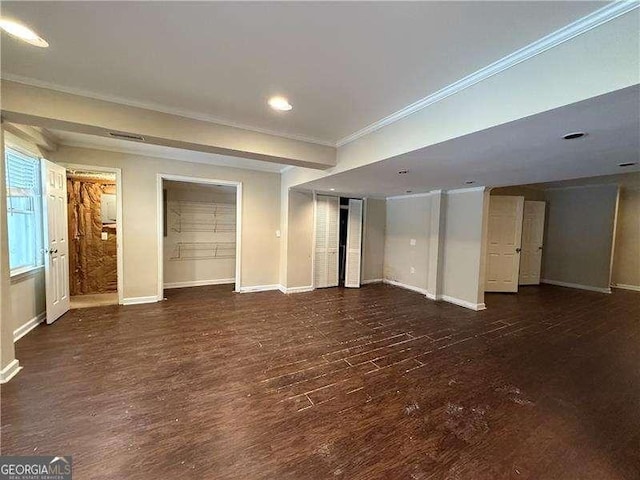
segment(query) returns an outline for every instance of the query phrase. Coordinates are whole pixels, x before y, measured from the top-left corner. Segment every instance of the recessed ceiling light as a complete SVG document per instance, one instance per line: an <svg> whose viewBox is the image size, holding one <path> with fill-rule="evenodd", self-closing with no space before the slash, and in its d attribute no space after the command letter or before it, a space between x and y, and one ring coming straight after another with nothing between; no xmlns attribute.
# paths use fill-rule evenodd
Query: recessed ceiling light
<svg viewBox="0 0 640 480"><path fill-rule="evenodd" d="M637 164L637 162L624 162L626 163L621 163L620 162L619 167L627 167L632 166Z"/></svg>
<svg viewBox="0 0 640 480"><path fill-rule="evenodd" d="M48 42L42 38L32 30L19 22L4 18L0 18L0 28L10 35L34 46L45 48L49 46Z"/></svg>
<svg viewBox="0 0 640 480"><path fill-rule="evenodd" d="M408 170L400 170L402 171L398 171L399 176L400 175L407 174L408 172Z"/></svg>
<svg viewBox="0 0 640 480"><path fill-rule="evenodd" d="M585 136L587 134L584 132L572 132L567 134L566 134L562 137L566 140L568 140L580 138Z"/></svg>
<svg viewBox="0 0 640 480"><path fill-rule="evenodd" d="M335 188L331 188L328 190L332 191L335 191Z"/></svg>
<svg viewBox="0 0 640 480"><path fill-rule="evenodd" d="M477 181L469 180L464 182L466 183L465 184L469 185L477 183L475 182Z"/></svg>
<svg viewBox="0 0 640 480"><path fill-rule="evenodd" d="M290 111L293 107L285 97L279 96L274 96L269 99L268 102L269 105L272 109L280 111Z"/></svg>

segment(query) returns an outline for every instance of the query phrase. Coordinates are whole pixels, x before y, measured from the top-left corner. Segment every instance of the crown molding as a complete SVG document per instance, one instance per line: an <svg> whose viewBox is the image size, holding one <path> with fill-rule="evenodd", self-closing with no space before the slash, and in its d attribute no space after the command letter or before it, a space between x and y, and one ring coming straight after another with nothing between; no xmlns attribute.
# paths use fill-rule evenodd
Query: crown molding
<svg viewBox="0 0 640 480"><path fill-rule="evenodd" d="M386 200L390 200L403 199L412 198L425 197L433 195L441 194L443 190L439 189L437 190L433 190L426 192L421 193L409 194L390 196L386 197Z"/></svg>
<svg viewBox="0 0 640 480"><path fill-rule="evenodd" d="M422 110L427 107L510 68L616 18L640 7L638 0L629 1L615 1L568 25L510 54L483 68L431 94L376 122L336 142L336 147L340 147Z"/></svg>
<svg viewBox="0 0 640 480"><path fill-rule="evenodd" d="M335 142L320 139L301 135L289 134L233 122L210 115L199 112L171 107L151 102L145 102L112 95L106 95L72 87L67 87L56 84L27 77L6 73L0 73L0 79L34 87L42 88L68 94L76 95L102 101L169 114L191 119L213 123L226 126L269 135L326 146L335 147Z"/></svg>

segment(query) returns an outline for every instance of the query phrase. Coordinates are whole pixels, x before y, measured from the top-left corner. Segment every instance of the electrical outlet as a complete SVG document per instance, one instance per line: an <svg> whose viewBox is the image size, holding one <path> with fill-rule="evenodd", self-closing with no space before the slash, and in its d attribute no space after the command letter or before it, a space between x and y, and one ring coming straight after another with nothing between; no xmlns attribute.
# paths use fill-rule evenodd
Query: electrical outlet
<svg viewBox="0 0 640 480"><path fill-rule="evenodd" d="M104 241L108 240L108 232L101 232L101 239Z"/></svg>
<svg viewBox="0 0 640 480"><path fill-rule="evenodd" d="M410 239L410 246L416 246L416 239Z"/></svg>

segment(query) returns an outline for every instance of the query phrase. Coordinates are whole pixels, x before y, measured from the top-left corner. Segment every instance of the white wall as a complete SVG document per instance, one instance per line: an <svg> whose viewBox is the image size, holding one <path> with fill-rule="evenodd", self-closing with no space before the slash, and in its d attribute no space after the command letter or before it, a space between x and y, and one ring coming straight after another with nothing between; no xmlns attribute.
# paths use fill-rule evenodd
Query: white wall
<svg viewBox="0 0 640 480"><path fill-rule="evenodd" d="M280 226L280 178L279 174L193 163L98 150L63 146L50 157L56 162L120 168L122 172L124 295L125 299L156 297L158 290L158 249L157 244L158 232L162 227L162 219L157 219L157 173L243 182L242 245L242 270L241 277L242 287L278 285L279 240L275 235Z"/></svg>
<svg viewBox="0 0 640 480"><path fill-rule="evenodd" d="M470 308L479 309L484 308L483 270L484 266L484 247L486 228L485 218L487 199L483 189L471 189L454 192L448 192L444 198L444 209L445 214L443 244L442 277L442 298L455 303L459 303Z"/></svg>
<svg viewBox="0 0 640 480"><path fill-rule="evenodd" d="M164 187L167 193L167 213L168 223L167 234L163 239L163 249L164 281L165 287L193 286L220 283L235 283L235 258L189 259L175 259L177 242L230 242L235 244L236 236L235 231L223 232L175 232L176 211L178 211L180 202L217 203L236 207L236 195L234 187L220 187L170 181L164 181Z"/></svg>
<svg viewBox="0 0 640 480"><path fill-rule="evenodd" d="M618 187L614 185L572 187L561 189L551 189L546 191L547 205L547 224L545 230L542 281L552 283L560 283L583 286L608 291L610 282L611 264L615 218L618 194Z"/></svg>
<svg viewBox="0 0 640 480"><path fill-rule="evenodd" d="M386 201L382 199L367 198L365 201L365 207L363 231L362 260L362 282L383 280L385 239L386 221Z"/></svg>
<svg viewBox="0 0 640 480"><path fill-rule="evenodd" d="M34 271L11 279L11 304L12 310L11 323L11 327L14 334L24 328L26 324L35 322L43 319L46 312L44 268L41 268Z"/></svg>
<svg viewBox="0 0 640 480"><path fill-rule="evenodd" d="M386 226L384 246L384 279L412 287L426 293L428 282L431 211L431 196L425 195L412 197L388 198L386 204Z"/></svg>

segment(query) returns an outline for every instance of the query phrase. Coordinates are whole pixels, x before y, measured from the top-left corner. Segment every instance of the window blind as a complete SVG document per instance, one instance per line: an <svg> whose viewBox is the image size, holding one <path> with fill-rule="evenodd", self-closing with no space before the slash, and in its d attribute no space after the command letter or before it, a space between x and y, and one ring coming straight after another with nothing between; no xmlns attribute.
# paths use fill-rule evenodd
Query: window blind
<svg viewBox="0 0 640 480"><path fill-rule="evenodd" d="M6 151L6 166L7 202L8 213L30 213L35 212L35 201L40 192L40 173L39 160L8 148Z"/></svg>

